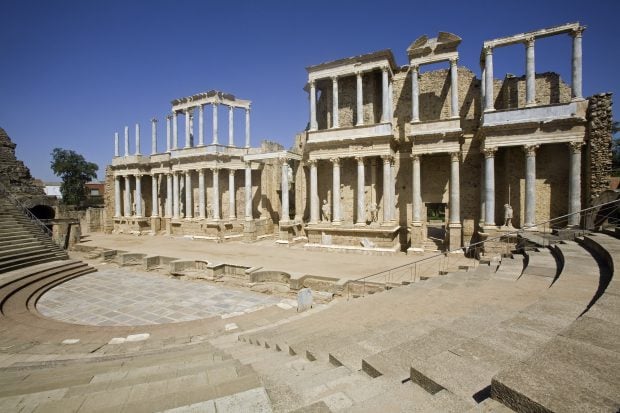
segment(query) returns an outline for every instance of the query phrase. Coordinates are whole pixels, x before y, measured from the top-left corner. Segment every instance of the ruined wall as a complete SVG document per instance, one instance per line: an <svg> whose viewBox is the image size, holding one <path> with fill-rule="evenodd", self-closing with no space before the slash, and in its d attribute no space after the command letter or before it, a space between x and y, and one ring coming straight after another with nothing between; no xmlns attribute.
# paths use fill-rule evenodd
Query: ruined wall
<svg viewBox="0 0 620 413"><path fill-rule="evenodd" d="M105 183L104 196L103 231L108 234L113 232L114 227L114 223L113 219L115 211L115 191L114 176L112 168L108 165L105 170Z"/></svg>
<svg viewBox="0 0 620 413"><path fill-rule="evenodd" d="M589 98L589 104L587 112L587 128L588 140L585 152L585 163L586 179L584 179L585 191L583 191L584 200L583 207L590 206L599 194L609 188L612 165L611 153L612 139L612 97L611 93L604 93L595 95Z"/></svg>
<svg viewBox="0 0 620 413"><path fill-rule="evenodd" d="M571 101L571 87L561 79L559 74L551 72L537 73L535 78L536 100L536 105L543 105L563 103L567 103ZM494 85L495 105L496 110L507 109L513 109L526 106L526 76L517 77L512 75L508 75L502 80L495 79Z"/></svg>

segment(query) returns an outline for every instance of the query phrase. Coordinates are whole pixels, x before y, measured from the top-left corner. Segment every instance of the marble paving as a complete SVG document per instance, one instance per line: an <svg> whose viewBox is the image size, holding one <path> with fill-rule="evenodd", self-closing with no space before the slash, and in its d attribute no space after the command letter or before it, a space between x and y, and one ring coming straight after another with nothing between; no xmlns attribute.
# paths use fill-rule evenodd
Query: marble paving
<svg viewBox="0 0 620 413"><path fill-rule="evenodd" d="M125 271L121 268L108 268L69 281L51 290L43 295L37 304L37 309L44 316L71 323L104 326L160 324L187 321L239 312L249 312L287 300L248 291L237 290L206 284L206 282L171 279L157 274Z"/></svg>

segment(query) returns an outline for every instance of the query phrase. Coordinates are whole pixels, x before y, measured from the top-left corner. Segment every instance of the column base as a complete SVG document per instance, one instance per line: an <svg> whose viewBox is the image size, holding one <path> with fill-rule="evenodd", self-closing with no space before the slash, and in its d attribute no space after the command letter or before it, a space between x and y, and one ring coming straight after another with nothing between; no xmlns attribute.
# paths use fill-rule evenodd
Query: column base
<svg viewBox="0 0 620 413"><path fill-rule="evenodd" d="M332 225L337 226L338 226L342 225L342 221L338 220L338 221L333 220L335 221L332 221Z"/></svg>
<svg viewBox="0 0 620 413"><path fill-rule="evenodd" d="M410 231L411 243L411 247L406 252L424 252L424 242L425 238L424 229L421 222L416 221L412 223L412 226Z"/></svg>
<svg viewBox="0 0 620 413"><path fill-rule="evenodd" d="M522 228L525 231L530 231L534 232L535 231L539 231L538 227L533 224L524 224Z"/></svg>
<svg viewBox="0 0 620 413"><path fill-rule="evenodd" d="M456 249L462 248L462 225L459 223L452 223L448 224L447 233L447 250L457 250L450 252L457 253L461 253L464 251Z"/></svg>
<svg viewBox="0 0 620 413"><path fill-rule="evenodd" d="M364 227L366 226L366 222L356 222L354 225L354 226L359 227Z"/></svg>

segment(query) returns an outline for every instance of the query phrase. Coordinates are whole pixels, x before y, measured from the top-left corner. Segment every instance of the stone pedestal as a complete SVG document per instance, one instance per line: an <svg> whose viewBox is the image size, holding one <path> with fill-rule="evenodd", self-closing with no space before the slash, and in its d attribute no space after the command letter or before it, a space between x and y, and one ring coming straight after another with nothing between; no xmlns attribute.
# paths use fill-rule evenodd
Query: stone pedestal
<svg viewBox="0 0 620 413"><path fill-rule="evenodd" d="M251 242L256 241L257 237L257 232L256 223L254 219L246 219L243 223L243 241L246 242Z"/></svg>
<svg viewBox="0 0 620 413"><path fill-rule="evenodd" d="M453 250L462 247L462 225L460 224L452 223L448 225L446 237L447 245L447 250ZM451 251L454 253L462 253L462 250L458 250L456 251Z"/></svg>
<svg viewBox="0 0 620 413"><path fill-rule="evenodd" d="M150 218L151 222L151 230L153 233L154 234L158 233L162 228L162 220L158 217L152 217Z"/></svg>
<svg viewBox="0 0 620 413"><path fill-rule="evenodd" d="M413 224L410 230L411 244L407 251L408 254L413 253L424 253L424 241L425 237L424 230L424 226L419 222Z"/></svg>

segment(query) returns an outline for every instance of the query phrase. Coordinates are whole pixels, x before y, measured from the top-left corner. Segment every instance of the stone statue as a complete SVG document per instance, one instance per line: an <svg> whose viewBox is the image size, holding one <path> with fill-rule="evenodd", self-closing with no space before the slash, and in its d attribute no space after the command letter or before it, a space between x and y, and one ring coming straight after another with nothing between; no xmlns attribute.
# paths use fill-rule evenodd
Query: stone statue
<svg viewBox="0 0 620 413"><path fill-rule="evenodd" d="M373 222L377 222L378 220L378 207L376 203L374 202L370 203L370 204L368 209L370 213L370 221Z"/></svg>
<svg viewBox="0 0 620 413"><path fill-rule="evenodd" d="M504 204L504 226L507 227L512 227L513 209L510 204Z"/></svg>
<svg viewBox="0 0 620 413"><path fill-rule="evenodd" d="M322 212L322 219L323 221L327 221L329 222L331 217L330 216L330 206L325 198L323 201L323 204L321 208Z"/></svg>

